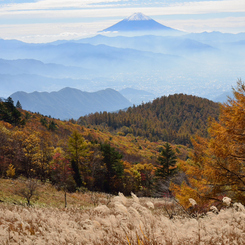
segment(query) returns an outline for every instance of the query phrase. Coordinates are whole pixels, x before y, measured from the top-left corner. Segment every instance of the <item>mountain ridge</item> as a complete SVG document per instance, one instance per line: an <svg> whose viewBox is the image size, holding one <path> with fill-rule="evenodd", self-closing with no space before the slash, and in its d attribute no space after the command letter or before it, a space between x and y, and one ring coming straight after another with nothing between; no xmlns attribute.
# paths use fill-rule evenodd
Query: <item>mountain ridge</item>
<svg viewBox="0 0 245 245"><path fill-rule="evenodd" d="M191 145L191 136L197 134L203 137L207 137L208 119L210 117L217 119L219 114L220 106L219 104L207 99L191 95L181 94L172 94L174 95L164 96L154 99L153 101L136 106L130 107L126 110L112 113L105 113L101 114L97 113L92 114L79 118L78 123L81 125L102 128L112 133L118 133L124 135L131 134L136 137L139 136L143 137L155 142L161 140L176 144Z"/></svg>
<svg viewBox="0 0 245 245"><path fill-rule="evenodd" d="M129 101L118 92L110 88L102 90L95 92L86 92L73 88L67 87L58 91L48 92L36 92L28 93L21 91L12 94L10 96L16 103L19 99L23 109L28 110L34 112L38 112L44 115L49 115L55 118L63 119L76 119L83 115L102 111L115 111L126 108L132 105Z"/></svg>
<svg viewBox="0 0 245 245"><path fill-rule="evenodd" d="M93 91L110 87L117 90L129 87L151 91L158 97L164 95L179 93L194 94L198 96L213 99L225 91L229 91L238 77L244 78L245 51L243 47L245 38L245 33L235 34L214 33L198 33L174 37L165 36L153 37L153 35L141 36L130 38L126 36L115 38L98 36L92 40L85 39L82 41L76 40L45 44L31 44L10 40L0 40L0 58L9 60L18 59L36 59L46 64L39 63L41 70L34 66L24 67L20 64L8 68L10 73L19 73L15 76L2 74L7 72L0 64L1 96L5 98L16 91L23 90L27 92L38 91L48 91L57 90L67 86L73 87L87 91ZM46 65L51 62L63 65L52 71ZM79 45L75 42L90 42L94 45ZM75 75L72 69L63 66L77 66ZM29 72L41 74L27 75L20 74ZM50 79L49 76L55 76L55 79ZM209 89L211 83L213 89ZM57 79L62 77L62 81ZM78 79L74 82L73 78ZM97 44L105 44L106 46Z"/></svg>
<svg viewBox="0 0 245 245"><path fill-rule="evenodd" d="M88 71L88 69L85 69L80 67L70 66L66 66L61 64L49 63L45 63L39 60L33 59L15 59L11 60L3 59L0 58L0 74L10 74L14 75L19 74L29 74L44 75L48 77L57 78L64 78L69 76L70 77L76 78L80 76L81 74L89 72ZM61 75L60 70L62 70L62 74Z"/></svg>
<svg viewBox="0 0 245 245"><path fill-rule="evenodd" d="M188 36L178 37L179 38L167 36L167 37L151 35L137 36L133 37L121 36L109 37L105 35L99 34L93 37L81 39L76 41L78 43L86 43L94 45L99 45L103 44L112 47L138 50L146 52L151 52L165 54L169 53L171 50L171 53L177 55L184 54L192 52L206 52L210 50L215 50L215 48L210 45L208 45L199 41L190 39Z"/></svg>

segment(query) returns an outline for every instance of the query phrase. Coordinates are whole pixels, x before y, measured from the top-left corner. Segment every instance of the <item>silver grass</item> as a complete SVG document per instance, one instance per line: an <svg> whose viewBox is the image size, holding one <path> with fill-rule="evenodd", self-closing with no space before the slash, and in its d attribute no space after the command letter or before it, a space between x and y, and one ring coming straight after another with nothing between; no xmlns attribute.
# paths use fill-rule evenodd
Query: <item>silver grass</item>
<svg viewBox="0 0 245 245"><path fill-rule="evenodd" d="M163 244L170 245L201 244L205 245L228 244L236 244L240 245L245 244L245 209L243 205L238 203L231 204L217 213L209 212L204 216L196 218L186 218L179 216L171 220L164 215L162 205L167 204L172 204L164 200L133 197L128 199L120 193L117 197L111 199L110 203L86 210L82 210L78 208L69 208L60 210L56 208L27 208L20 206L14 206L7 204L0 204L0 244L6 244L10 245L19 244L54 244L96 245L113 244L147 244L158 245ZM153 203L154 210L151 206L153 206L147 202Z"/></svg>

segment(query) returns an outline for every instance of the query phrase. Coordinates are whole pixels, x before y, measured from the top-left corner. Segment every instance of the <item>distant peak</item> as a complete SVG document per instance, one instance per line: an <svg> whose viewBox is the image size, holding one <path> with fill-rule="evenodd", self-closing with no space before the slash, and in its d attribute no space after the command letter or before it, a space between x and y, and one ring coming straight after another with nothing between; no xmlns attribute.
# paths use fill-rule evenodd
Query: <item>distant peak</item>
<svg viewBox="0 0 245 245"><path fill-rule="evenodd" d="M141 13L135 13L129 17L124 20L129 21L138 21L147 20L151 20L151 18Z"/></svg>

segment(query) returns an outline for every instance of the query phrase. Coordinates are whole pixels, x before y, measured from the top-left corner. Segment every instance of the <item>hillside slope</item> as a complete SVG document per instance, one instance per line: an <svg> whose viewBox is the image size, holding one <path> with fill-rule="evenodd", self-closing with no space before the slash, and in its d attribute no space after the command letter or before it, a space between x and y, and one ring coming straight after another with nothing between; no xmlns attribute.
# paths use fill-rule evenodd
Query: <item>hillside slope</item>
<svg viewBox="0 0 245 245"><path fill-rule="evenodd" d="M209 100L190 95L178 94L167 96L156 99L152 102L128 108L127 111L121 111L117 113L96 113L88 116L82 117L78 120L81 125L96 125L100 128L103 127L107 127L110 132L119 132L122 134L132 134L136 136L141 136L146 137L152 141L162 140L180 144L190 144L190 137L197 133L201 136L207 136L207 128L208 118L211 117L217 119L219 112L219 104Z"/></svg>
<svg viewBox="0 0 245 245"><path fill-rule="evenodd" d="M151 191L151 185L148 181L153 179L157 164L157 160L164 142L150 142L146 139L140 137L113 135L108 132L84 127L75 124L73 120L65 121L49 118L37 113L31 113L15 107L12 100L9 99L4 102L0 102L0 167L0 173L2 177L16 178L20 176L31 178L39 179L44 182L47 180L58 188L65 188L65 190L73 192L81 187L91 190L101 191L111 193L118 193L119 191L128 195L132 192L136 193L142 190L140 186L144 186L146 192ZM178 159L186 160L189 149L183 146L173 146L173 150L176 150L176 155ZM141 178L141 174L148 174L149 179Z"/></svg>

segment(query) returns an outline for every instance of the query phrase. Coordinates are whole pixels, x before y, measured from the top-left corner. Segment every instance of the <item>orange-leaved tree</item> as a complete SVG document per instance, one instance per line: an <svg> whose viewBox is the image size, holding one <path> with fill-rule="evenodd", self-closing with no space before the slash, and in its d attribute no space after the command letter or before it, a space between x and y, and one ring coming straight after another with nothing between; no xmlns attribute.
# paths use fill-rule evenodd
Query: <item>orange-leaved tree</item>
<svg viewBox="0 0 245 245"><path fill-rule="evenodd" d="M51 176L51 180L55 185L56 183L57 188L63 190L64 192L65 207L67 207L67 197L66 195L68 191L74 191L75 189L75 183L73 177L73 171L70 163L68 159L66 157L65 159L65 154L63 150L61 148L57 147L54 151L53 160L52 159L50 166Z"/></svg>
<svg viewBox="0 0 245 245"><path fill-rule="evenodd" d="M172 189L176 194L177 198L186 206L188 206L188 199L192 197L201 205L203 205L211 200L219 200L224 196L228 196L232 198L232 200L245 203L245 85L240 79L237 83L237 88L233 89L234 98L228 98L227 102L221 105L219 121L211 120L210 123L209 134L211 138L205 139L198 137L193 141L194 151L189 161L182 163L180 167L185 171L188 177L188 181L181 184L181 186L172 185Z"/></svg>

